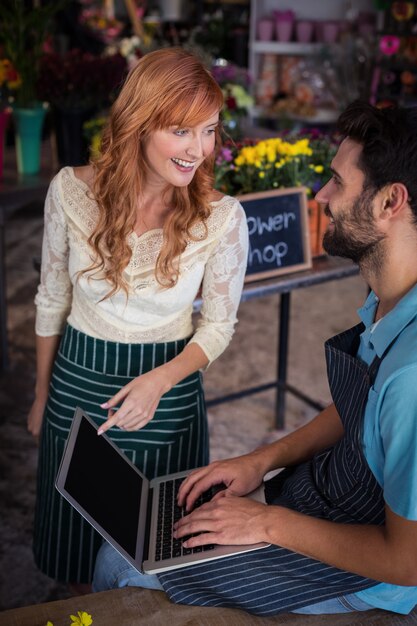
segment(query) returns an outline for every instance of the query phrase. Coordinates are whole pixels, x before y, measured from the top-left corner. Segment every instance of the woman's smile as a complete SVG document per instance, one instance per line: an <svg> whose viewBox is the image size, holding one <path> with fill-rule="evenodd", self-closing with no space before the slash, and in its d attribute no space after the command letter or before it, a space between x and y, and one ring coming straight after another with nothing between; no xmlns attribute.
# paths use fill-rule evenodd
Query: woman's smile
<svg viewBox="0 0 417 626"><path fill-rule="evenodd" d="M190 172L193 169L196 162L192 162L177 158L173 157L172 156L171 161L182 171Z"/></svg>

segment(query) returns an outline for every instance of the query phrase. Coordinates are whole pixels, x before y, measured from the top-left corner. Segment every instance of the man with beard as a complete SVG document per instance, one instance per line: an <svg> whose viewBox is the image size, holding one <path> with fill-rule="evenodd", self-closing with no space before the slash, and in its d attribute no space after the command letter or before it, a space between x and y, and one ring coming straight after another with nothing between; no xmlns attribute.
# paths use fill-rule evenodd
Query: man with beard
<svg viewBox="0 0 417 626"><path fill-rule="evenodd" d="M164 589L172 600L179 603L240 608L259 615L270 615L282 612L335 613L380 608L406 615L417 603L417 177L417 108L378 109L360 101L349 106L338 121L343 140L331 165L333 176L316 196L331 219L323 240L326 252L350 258L357 263L371 291L359 313L361 323L326 342L326 358L333 403L308 424L280 440L241 457L213 463L194 472L180 488L179 503L190 512L197 497L211 486L223 483L226 488L210 502L185 515L176 526L176 536L189 548L210 544L246 544L264 542L271 544L260 550L158 575L140 575L108 547L102 548L96 568L95 589L132 585ZM268 506L244 497L259 485L268 471L285 468L264 484Z"/></svg>

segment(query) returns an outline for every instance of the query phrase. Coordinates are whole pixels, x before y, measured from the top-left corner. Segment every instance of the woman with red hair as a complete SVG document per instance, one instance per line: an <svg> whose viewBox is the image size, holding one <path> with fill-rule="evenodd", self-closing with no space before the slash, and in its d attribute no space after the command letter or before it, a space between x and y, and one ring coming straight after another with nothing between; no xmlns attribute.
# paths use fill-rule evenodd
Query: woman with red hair
<svg viewBox="0 0 417 626"><path fill-rule="evenodd" d="M28 418L28 429L40 442L34 548L37 565L48 575L62 582L90 583L101 538L55 491L54 482L76 405L86 411L148 478L207 464L208 458L208 432L201 372L226 349L233 333L246 267L248 238L245 215L238 201L213 190L214 161L221 142L219 117L223 104L222 90L199 59L181 48L168 48L146 54L130 73L111 111L99 156L86 167L64 167L52 180L46 200L41 280L36 297L37 375L35 399ZM196 330L192 324L193 303L201 287L203 305Z"/></svg>

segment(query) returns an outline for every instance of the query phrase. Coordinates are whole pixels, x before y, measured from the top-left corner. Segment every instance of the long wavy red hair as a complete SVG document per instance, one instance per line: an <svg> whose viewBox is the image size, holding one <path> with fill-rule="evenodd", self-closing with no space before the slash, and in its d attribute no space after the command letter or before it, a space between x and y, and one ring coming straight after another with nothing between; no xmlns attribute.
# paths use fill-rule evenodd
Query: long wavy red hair
<svg viewBox="0 0 417 626"><path fill-rule="evenodd" d="M95 172L93 191L99 210L99 219L89 241L95 255L95 261L84 271L96 270L103 274L112 286L107 298L122 288L127 294L127 286L123 278L123 271L129 263L132 252L127 242L127 236L133 231L136 221L138 196L146 178L145 148L147 139L153 131L176 125L186 127L197 125L205 121L223 107L223 95L219 86L203 63L193 54L181 48L163 48L146 54L129 74L111 110L109 120L103 135L101 153L93 164ZM188 187L173 188L171 210L163 229L163 245L157 260L155 271L158 282L167 288L175 285L178 279L178 259L191 237L191 229L199 221L205 225L210 213L210 197L212 192L214 175L214 161L221 143L221 133L216 128L216 150L201 164Z"/></svg>

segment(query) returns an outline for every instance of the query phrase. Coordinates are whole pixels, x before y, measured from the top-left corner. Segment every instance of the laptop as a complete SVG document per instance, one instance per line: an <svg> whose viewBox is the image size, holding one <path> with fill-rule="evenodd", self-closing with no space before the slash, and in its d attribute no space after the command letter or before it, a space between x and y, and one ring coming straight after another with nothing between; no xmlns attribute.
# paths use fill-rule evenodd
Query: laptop
<svg viewBox="0 0 417 626"><path fill-rule="evenodd" d="M114 443L104 434L97 436L97 424L81 409L77 407L56 480L56 487L61 494L131 565L141 572L158 573L265 547L270 544L262 543L251 545L229 546L212 545L189 549L184 548L181 540L175 540L172 536L174 520L185 513L176 503L176 494L182 481L192 470L166 475L149 481ZM265 502L264 490L262 485L249 496L261 502ZM211 494L204 494L203 501L212 498Z"/></svg>

